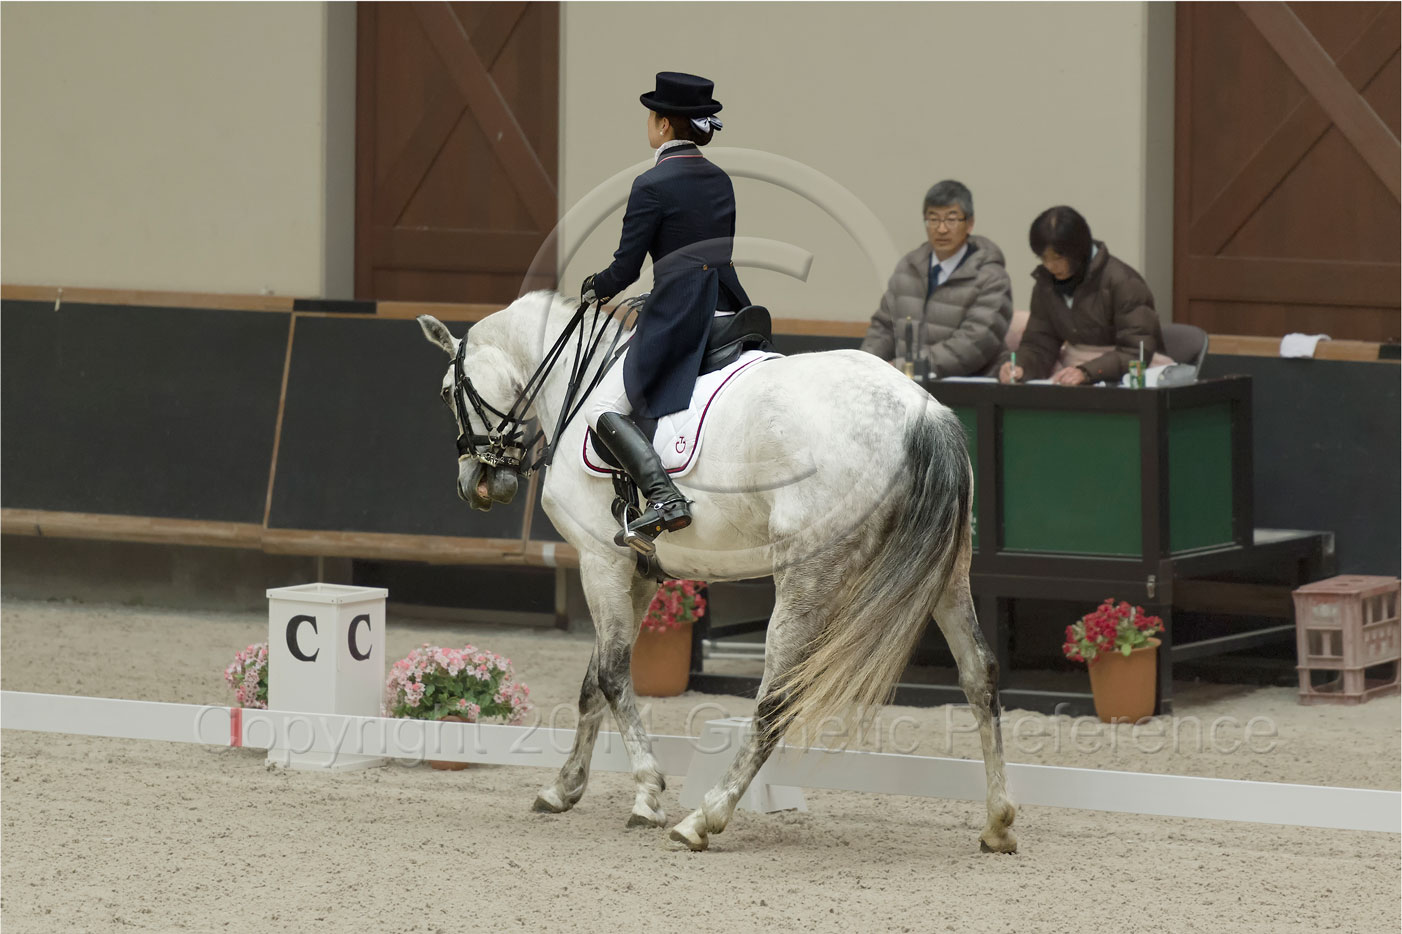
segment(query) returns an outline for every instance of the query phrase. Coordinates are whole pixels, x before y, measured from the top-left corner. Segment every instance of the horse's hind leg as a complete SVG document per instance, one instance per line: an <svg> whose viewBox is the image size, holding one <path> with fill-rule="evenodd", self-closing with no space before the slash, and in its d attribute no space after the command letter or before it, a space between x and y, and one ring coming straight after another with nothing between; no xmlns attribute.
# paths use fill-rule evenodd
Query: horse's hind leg
<svg viewBox="0 0 1402 934"><path fill-rule="evenodd" d="M776 693L765 693L762 687L751 731L746 734L739 752L718 784L707 791L701 807L695 810L673 828L669 835L672 840L680 842L695 851L705 850L709 845L709 834L720 834L729 823L737 803L772 752L777 740L770 737L768 727L782 710L782 696Z"/></svg>
<svg viewBox="0 0 1402 934"><path fill-rule="evenodd" d="M834 567L841 567L841 562L826 560L790 570L783 575L776 575L776 602L766 636L764 674L757 693L756 711L751 730L747 733L735 758L718 784L708 790L701 806L673 827L669 837L697 851L704 850L709 846L709 834L722 832L732 817L737 803L772 752L778 740L771 728L784 711L784 696L768 690L774 679L800 660L826 621L829 597L836 585Z"/></svg>
<svg viewBox="0 0 1402 934"><path fill-rule="evenodd" d="M997 683L998 665L983 636L973 608L967 573L959 573L950 583L935 611L936 621L945 637L958 666L960 684L974 712L979 728L988 786L987 802L988 824L980 837L981 849L986 852L1014 853L1017 847L1016 837L1010 829L1017 811L1006 791L1004 762Z"/></svg>

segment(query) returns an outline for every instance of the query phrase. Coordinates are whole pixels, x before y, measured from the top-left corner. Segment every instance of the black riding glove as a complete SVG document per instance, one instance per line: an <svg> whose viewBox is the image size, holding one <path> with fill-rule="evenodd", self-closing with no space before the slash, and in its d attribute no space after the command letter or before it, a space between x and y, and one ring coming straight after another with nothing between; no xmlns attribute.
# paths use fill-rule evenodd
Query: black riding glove
<svg viewBox="0 0 1402 934"><path fill-rule="evenodd" d="M605 304L612 296L598 296L594 287L595 275L588 275L581 286L581 304L591 304L597 300Z"/></svg>

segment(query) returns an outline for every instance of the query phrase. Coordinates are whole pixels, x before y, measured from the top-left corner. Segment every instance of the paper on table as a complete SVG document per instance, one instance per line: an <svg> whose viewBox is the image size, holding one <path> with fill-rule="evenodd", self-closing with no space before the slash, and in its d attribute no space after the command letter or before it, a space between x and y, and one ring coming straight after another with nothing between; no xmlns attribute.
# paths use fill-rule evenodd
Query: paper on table
<svg viewBox="0 0 1402 934"><path fill-rule="evenodd" d="M949 376L940 378L939 382L981 382L990 383L997 382L996 377L978 376Z"/></svg>
<svg viewBox="0 0 1402 934"><path fill-rule="evenodd" d="M1152 388L1156 386L1160 376L1171 364L1153 367L1150 367L1145 370L1145 388ZM1122 378L1119 385L1127 388L1132 386L1132 382L1133 374L1127 372Z"/></svg>
<svg viewBox="0 0 1402 934"><path fill-rule="evenodd" d="M1281 357L1303 357L1310 358L1315 355L1317 344L1322 340L1330 340L1329 336L1324 334L1314 335L1308 335L1296 332L1285 335L1282 339L1279 353Z"/></svg>

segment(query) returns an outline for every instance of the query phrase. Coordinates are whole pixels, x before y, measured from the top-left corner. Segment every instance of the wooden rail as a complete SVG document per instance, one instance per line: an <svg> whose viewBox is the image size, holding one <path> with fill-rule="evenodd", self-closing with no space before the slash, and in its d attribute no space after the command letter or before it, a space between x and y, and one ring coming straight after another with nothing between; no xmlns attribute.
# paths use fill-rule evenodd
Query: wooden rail
<svg viewBox="0 0 1402 934"><path fill-rule="evenodd" d="M1380 355L1384 345L1379 343L1349 340L1323 340L1315 348L1314 359L1337 361L1399 363L1398 358L1382 359ZM1217 355L1237 355L1278 357L1280 348L1280 338L1236 335L1211 335L1209 339L1209 353Z"/></svg>
<svg viewBox="0 0 1402 934"><path fill-rule="evenodd" d="M0 298L8 300L53 302L57 306L64 302L116 305L287 312L292 311L295 298L288 296L173 292L167 291L123 290L22 285L2 285L0 289Z"/></svg>
<svg viewBox="0 0 1402 934"><path fill-rule="evenodd" d="M438 564L549 567L578 567L578 555L573 547L563 543L524 542L520 540L337 531L270 529L257 524L4 508L0 510L0 534L24 536L250 549L272 554L413 561Z"/></svg>
<svg viewBox="0 0 1402 934"><path fill-rule="evenodd" d="M75 288L41 285L0 285L0 297L7 300L53 302L58 305L65 301L94 304L290 312L309 317L340 316L342 312L323 310L304 310L294 307L298 299L289 296L224 294L112 289ZM373 303L376 318L410 319L428 313L441 320L477 322L503 307L496 304L401 301L379 301ZM774 319L773 325L776 332L804 335L859 338L865 335L868 322L836 321L790 318Z"/></svg>
<svg viewBox="0 0 1402 934"><path fill-rule="evenodd" d="M55 302L68 301L101 304L291 312L311 316L337 315L334 311L298 309L294 307L298 300L290 296L225 294L140 290L73 288L43 285L0 285L0 299ZM501 307L493 304L395 301L373 302L376 317L403 319L429 314L444 320L477 322ZM794 335L860 338L866 334L867 321L841 321L795 318L776 318L773 322L775 332ZM1341 361L1399 363L1396 358L1381 358L1381 351L1386 345L1374 342L1346 340L1320 341L1314 359ZM1268 336L1213 334L1210 338L1210 353L1223 355L1278 356L1280 338Z"/></svg>

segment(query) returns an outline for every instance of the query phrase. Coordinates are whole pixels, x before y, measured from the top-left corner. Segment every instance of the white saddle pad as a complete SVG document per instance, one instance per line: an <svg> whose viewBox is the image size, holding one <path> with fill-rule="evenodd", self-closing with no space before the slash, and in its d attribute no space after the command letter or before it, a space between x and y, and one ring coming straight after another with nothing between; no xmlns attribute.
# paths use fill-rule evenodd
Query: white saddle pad
<svg viewBox="0 0 1402 934"><path fill-rule="evenodd" d="M771 352L751 350L745 352L735 361L725 368L700 376L695 385L689 408L660 418L653 439L653 445L663 465L673 477L686 476L698 459L708 411L713 401L742 374L758 363L782 355ZM586 471L598 476L609 476L613 469L597 460L586 432L581 454Z"/></svg>

